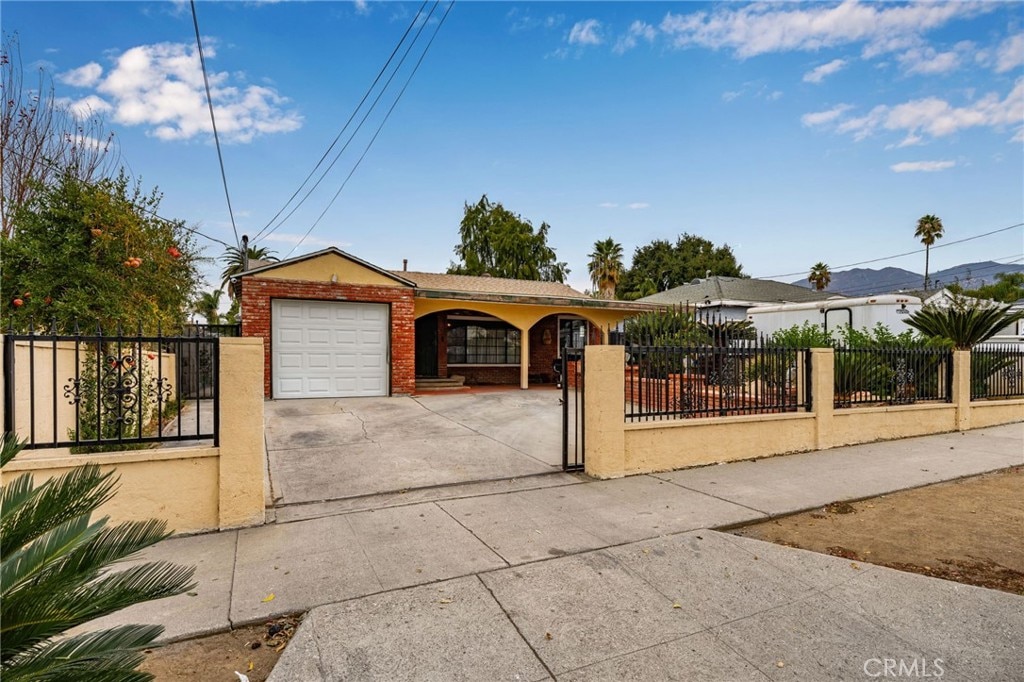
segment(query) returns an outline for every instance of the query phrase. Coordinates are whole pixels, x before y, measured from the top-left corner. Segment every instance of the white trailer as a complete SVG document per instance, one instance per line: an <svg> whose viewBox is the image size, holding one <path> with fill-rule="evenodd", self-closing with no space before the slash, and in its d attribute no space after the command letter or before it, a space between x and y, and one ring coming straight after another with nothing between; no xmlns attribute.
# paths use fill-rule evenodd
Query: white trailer
<svg viewBox="0 0 1024 682"><path fill-rule="evenodd" d="M856 329L872 329L880 322L896 335L912 329L902 321L922 307L921 299L911 296L895 294L855 298L837 298L814 302L771 305L751 307L747 311L747 318L759 332L769 335L779 330L810 323L821 326L825 331L832 331L844 326L850 326Z"/></svg>

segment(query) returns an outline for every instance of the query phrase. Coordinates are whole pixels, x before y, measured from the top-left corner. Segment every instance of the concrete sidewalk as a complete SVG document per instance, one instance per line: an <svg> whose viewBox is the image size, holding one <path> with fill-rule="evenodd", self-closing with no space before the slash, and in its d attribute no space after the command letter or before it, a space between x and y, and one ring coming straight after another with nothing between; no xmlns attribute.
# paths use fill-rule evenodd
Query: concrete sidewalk
<svg viewBox="0 0 1024 682"><path fill-rule="evenodd" d="M323 645L325 635L343 637L354 621L331 613L361 613L360 609L398 609L408 599L410 624L431 625L413 605L447 590L475 595L464 606L453 597L438 618L462 633L458 646L474 648L516 634L503 655L531 649L537 656L524 659L521 679L538 679L598 664L591 655L530 629L534 610L554 609L572 629L624 617L618 628L626 633L639 629L627 650L649 650L636 665L675 660L677 649L723 641L734 654L758 639L756 623L777 619L794 627L775 634L795 647L843 647L847 630L872 633L866 641L892 644L875 654L942 651L940 630L929 641L901 635L915 626L872 616L868 591L910 600L921 589L933 607L955 609L937 615L936 628L962 611L972 619L980 607L991 610L990 629L1023 628L1024 599L880 569L850 569L845 561L743 540L699 532L714 550L698 551L699 562L684 561L696 530L727 526L999 469L1024 463L1024 426L1017 424L969 432L947 434L610 481L593 481L562 474L417 491L348 501L319 509L323 516L244 530L169 540L152 549L146 557L197 565L196 592L126 609L103 622L153 622L165 625L167 639L181 639L327 604L347 602L317 613L292 646L288 666L304 646ZM698 596L737 589L735 612L730 597L703 615L692 608L692 592L677 594L629 563L629 556L661 547L666 563L683 571L719 571L693 583ZM751 554L778 556L778 573L766 582L738 561ZM347 663L322 662L328 668L361 678L363 668L344 668L354 655L386 655L380 647L345 653ZM655 595L688 601L646 625ZM754 679L791 668L768 670L753 654L740 656ZM626 650L595 642L586 646L608 661ZM805 570L813 564L822 575L843 574L842 580L815 583ZM856 622L818 622L829 612L854 612ZM844 608L841 596L853 587L862 590L855 609ZM819 627L827 641L804 642L799 631ZM367 658L366 675L392 676ZM620 676L614 663L605 673L589 672L582 677ZM417 646L434 648L429 638L449 636L432 630ZM388 665L402 665L402 650L387 654ZM648 627L664 632L664 640L639 635ZM567 607L573 598L594 610L578 612ZM566 645L566 653L550 658L542 650ZM747 669L742 666L722 678L738 679ZM487 677L483 668L462 675L467 678ZM416 669L409 676L430 679L429 671ZM918 617L901 606L898 619ZM953 643L971 651L973 639ZM1002 640L986 630L992 647ZM742 633L737 618L754 630ZM618 587L606 581L622 573ZM766 609L790 609L768 617ZM939 597L948 593L959 595L951 602ZM634 579L649 585L641 593Z"/></svg>

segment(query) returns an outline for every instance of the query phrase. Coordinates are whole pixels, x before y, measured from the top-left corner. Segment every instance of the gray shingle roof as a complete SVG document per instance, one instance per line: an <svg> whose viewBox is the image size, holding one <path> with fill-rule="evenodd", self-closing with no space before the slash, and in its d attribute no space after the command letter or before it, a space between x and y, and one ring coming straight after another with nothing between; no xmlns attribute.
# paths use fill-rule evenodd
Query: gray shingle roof
<svg viewBox="0 0 1024 682"><path fill-rule="evenodd" d="M589 297L563 283L478 276L455 275L451 274L404 271L390 271L394 274L412 282L420 289L426 289L472 293L477 293L588 299Z"/></svg>
<svg viewBox="0 0 1024 682"><path fill-rule="evenodd" d="M795 285L769 280L746 278L712 276L694 283L679 286L638 300L642 302L664 304L668 305L673 304L698 303L708 300L715 302L724 301L738 301L756 303L804 302L823 300L837 296L834 292L819 292Z"/></svg>

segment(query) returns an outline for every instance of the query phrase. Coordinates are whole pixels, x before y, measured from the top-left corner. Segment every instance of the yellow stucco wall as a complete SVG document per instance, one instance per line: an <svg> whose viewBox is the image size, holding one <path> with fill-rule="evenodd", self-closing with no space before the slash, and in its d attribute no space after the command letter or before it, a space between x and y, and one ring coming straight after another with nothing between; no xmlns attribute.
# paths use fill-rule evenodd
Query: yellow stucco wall
<svg viewBox="0 0 1024 682"><path fill-rule="evenodd" d="M585 398L586 402L586 438L585 469L588 474L601 479L723 462L954 431L969 425L970 429L1024 421L1024 399L969 402L969 362L959 353L954 362L954 398L952 403L923 403L904 406L833 408L833 350L816 348L812 359L813 412L672 420L627 424L624 419L624 355L622 346L589 346L586 350Z"/></svg>
<svg viewBox="0 0 1024 682"><path fill-rule="evenodd" d="M120 479L119 493L100 509L100 514L109 514L114 522L155 518L167 521L169 527L181 534L262 524L265 520L265 462L262 376L264 358L262 338L220 338L220 447L187 448L165 447L134 451L73 455L60 451L23 451L0 471L0 481L5 482L24 472L31 472L37 485L74 467L89 463L99 464L104 471L115 470Z"/></svg>
<svg viewBox="0 0 1024 682"><path fill-rule="evenodd" d="M330 282L335 274L339 283L402 287L407 286L389 277L334 253L328 253L317 257L254 274L251 277L300 281Z"/></svg>
<svg viewBox="0 0 1024 682"><path fill-rule="evenodd" d="M51 478L63 475L73 468L88 463L98 464L104 472L113 470L120 480L117 494L94 514L94 519L108 514L113 522L154 518L167 521L168 527L178 533L200 532L219 529L219 453L217 448L187 449L183 447L150 450L82 455L53 455L42 452L22 452L3 469L2 478L4 484L24 472L32 472L36 486Z"/></svg>
<svg viewBox="0 0 1024 682"><path fill-rule="evenodd" d="M543 318L554 314L575 315L585 319L606 331L627 317L636 313L602 308L554 304L550 305L525 304L433 298L419 298L415 298L415 317L419 318L428 314L453 310L469 310L494 316L522 330L527 330Z"/></svg>
<svg viewBox="0 0 1024 682"><path fill-rule="evenodd" d="M790 415L759 415L667 421L656 424L627 424L625 428L625 474L643 473L806 451L815 449L815 427L813 414L803 413Z"/></svg>

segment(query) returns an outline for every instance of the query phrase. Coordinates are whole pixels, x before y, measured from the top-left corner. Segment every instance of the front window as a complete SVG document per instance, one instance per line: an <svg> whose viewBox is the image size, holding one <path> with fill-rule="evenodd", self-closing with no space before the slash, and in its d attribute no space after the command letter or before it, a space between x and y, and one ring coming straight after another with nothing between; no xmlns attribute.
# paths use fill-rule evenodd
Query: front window
<svg viewBox="0 0 1024 682"><path fill-rule="evenodd" d="M520 361L520 331L502 322L471 321L449 318L447 353L448 365L476 364L499 365L518 365Z"/></svg>
<svg viewBox="0 0 1024 682"><path fill-rule="evenodd" d="M579 319L561 318L559 330L559 347L563 348L567 345L571 348L581 348L587 344L588 336L588 326L586 321Z"/></svg>

